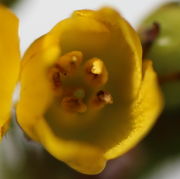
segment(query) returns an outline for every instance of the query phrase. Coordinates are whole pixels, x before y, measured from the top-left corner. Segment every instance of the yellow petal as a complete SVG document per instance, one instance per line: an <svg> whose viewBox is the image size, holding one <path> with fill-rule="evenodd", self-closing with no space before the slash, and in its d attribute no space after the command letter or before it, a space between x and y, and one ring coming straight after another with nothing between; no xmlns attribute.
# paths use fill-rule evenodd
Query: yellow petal
<svg viewBox="0 0 180 179"><path fill-rule="evenodd" d="M21 66L21 73L20 77L21 81L21 89L20 100L17 106L17 114L19 122L23 127L26 132L30 133L29 135L35 139L34 134L32 134L32 129L36 123L39 118L39 116L43 116L54 96L53 95L51 85L48 78L47 74L47 70L54 62L60 54L60 49L54 44L52 45L50 41L48 36L46 35L35 41L25 55L22 61Z"/></svg>
<svg viewBox="0 0 180 179"><path fill-rule="evenodd" d="M48 125L44 119L38 119L40 120L36 123L36 128L35 126L34 131L39 140L39 142L43 144L48 151L56 158L65 162L70 166L75 169L81 172L81 173L90 174L95 174L99 173L104 169L106 161L103 155L103 153L101 149L95 146L90 145L86 143L74 141L68 141L61 139L55 135L53 131L52 132Z"/></svg>
<svg viewBox="0 0 180 179"><path fill-rule="evenodd" d="M3 6L0 6L0 140L7 128L7 124L10 116L10 112L12 104L12 97L15 86L18 78L19 69L19 65L20 55L19 48L18 27L18 20L16 16L9 10Z"/></svg>
<svg viewBox="0 0 180 179"><path fill-rule="evenodd" d="M157 74L154 71L152 66L152 62L146 59L143 63L143 79L142 81L140 90L136 98L131 107L131 116L132 120L131 122L132 128L127 137L123 139L114 147L108 151L107 151L105 155L107 159L111 159L121 155L126 152L137 144L147 133L152 127L152 126L156 121L158 116L162 110L164 105L163 104L163 99L157 78Z"/></svg>

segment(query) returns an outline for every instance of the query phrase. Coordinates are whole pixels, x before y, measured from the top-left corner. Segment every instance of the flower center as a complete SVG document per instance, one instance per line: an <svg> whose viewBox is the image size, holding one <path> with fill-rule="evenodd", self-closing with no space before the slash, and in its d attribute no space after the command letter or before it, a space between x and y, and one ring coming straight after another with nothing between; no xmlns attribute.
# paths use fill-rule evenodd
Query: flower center
<svg viewBox="0 0 180 179"><path fill-rule="evenodd" d="M49 72L52 85L55 92L59 98L59 103L63 110L69 113L84 113L87 109L92 110L98 110L104 107L105 105L114 103L112 97L110 93L104 90L105 86L108 81L108 72L106 67L104 63L100 58L94 57L90 59L84 60L82 52L78 51L72 51L60 57L57 60L54 66L50 68Z"/></svg>

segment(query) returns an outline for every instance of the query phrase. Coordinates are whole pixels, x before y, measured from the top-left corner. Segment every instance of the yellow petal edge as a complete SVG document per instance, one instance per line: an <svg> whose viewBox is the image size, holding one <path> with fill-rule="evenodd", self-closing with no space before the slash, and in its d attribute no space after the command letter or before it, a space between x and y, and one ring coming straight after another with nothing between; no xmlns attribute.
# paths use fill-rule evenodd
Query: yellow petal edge
<svg viewBox="0 0 180 179"><path fill-rule="evenodd" d="M0 140L6 131L8 127L10 117L10 113L12 105L12 97L14 89L18 79L19 68L20 56L19 46L18 29L18 20L16 16L8 9L0 4L0 25L1 23L0 32Z"/></svg>
<svg viewBox="0 0 180 179"><path fill-rule="evenodd" d="M97 11L85 10L75 11L71 17L62 21L55 26L51 31L34 42L26 52L22 61L21 78L21 88L20 99L17 106L17 118L20 125L27 134L34 140L39 142L56 158L64 162L78 171L87 174L99 174L104 168L107 161L123 154L133 147L145 136L157 119L163 107L163 99L158 84L157 76L153 69L151 61L147 60L142 61L142 51L140 42L136 33L132 28L114 9L108 8L103 8ZM71 115L67 116L60 112L56 111L58 118L50 109L50 118L47 112L54 102L53 102L57 95L53 92L52 85L47 76L47 69L55 63L60 56L73 50L79 50L85 54L85 58L97 57L101 57L108 71L108 81L104 88L109 91L114 99L113 104L109 104L99 112L95 113L87 112L79 115ZM62 125L66 126L63 129Z"/></svg>

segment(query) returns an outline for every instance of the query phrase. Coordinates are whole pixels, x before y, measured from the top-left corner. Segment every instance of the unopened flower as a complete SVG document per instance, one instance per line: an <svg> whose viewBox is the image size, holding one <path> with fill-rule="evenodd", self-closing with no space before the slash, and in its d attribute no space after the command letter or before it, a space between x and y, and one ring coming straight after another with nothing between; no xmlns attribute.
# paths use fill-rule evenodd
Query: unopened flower
<svg viewBox="0 0 180 179"><path fill-rule="evenodd" d="M180 6L180 2L170 2L166 3L149 14L143 21L139 29L142 41L146 43L147 39L143 39L144 34L148 38L149 34L146 34L147 31L149 31L154 23L159 26L159 29L157 35L153 41L151 42L151 46L147 52L146 57L151 58L154 64L154 67L160 77L161 86L165 98L166 106L166 110L171 111L179 111L180 105L180 49L179 51L180 45Z"/></svg>
<svg viewBox="0 0 180 179"><path fill-rule="evenodd" d="M11 105L12 107L12 95L17 81L19 69L20 56L19 49L18 28L18 20L16 16L5 7L1 5L0 6L0 58L0 140L6 131L8 127L10 115Z"/></svg>
<svg viewBox="0 0 180 179"><path fill-rule="evenodd" d="M128 23L114 10L110 8L103 8L97 11L85 10L75 11L70 18L65 19L56 25L51 31L34 42L27 51L22 62L20 100L17 107L17 112L18 122L27 134L34 140L39 142L56 158L63 161L73 168L83 173L90 174L97 174L104 168L107 160L120 156L136 145L149 130L157 118L162 108L162 99L157 80L156 74L153 70L151 61L147 60L142 61L142 53L140 41L136 33Z"/></svg>

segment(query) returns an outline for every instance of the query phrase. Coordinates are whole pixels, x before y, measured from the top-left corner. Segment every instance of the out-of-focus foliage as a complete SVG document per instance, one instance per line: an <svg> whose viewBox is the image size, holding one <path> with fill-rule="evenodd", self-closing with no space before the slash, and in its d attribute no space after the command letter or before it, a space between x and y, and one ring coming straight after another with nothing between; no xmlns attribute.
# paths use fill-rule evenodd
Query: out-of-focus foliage
<svg viewBox="0 0 180 179"><path fill-rule="evenodd" d="M162 164L167 160L174 157L179 156L180 152L180 142L179 138L180 134L180 73L180 33L179 29L180 27L180 2L172 2L164 5L152 12L142 23L139 30L141 35L142 43L151 43L148 50L145 55L153 61L155 68L159 75L161 86L165 96L166 107L163 113L155 126L150 134L144 141L142 144L147 153L147 161L139 174L137 178L139 179L141 174L142 179L146 178L147 174L151 173L153 170ZM155 39L151 41L145 41L148 39L143 35L147 35L150 31L154 22L159 26L159 33Z"/></svg>
<svg viewBox="0 0 180 179"><path fill-rule="evenodd" d="M0 0L0 3L10 7L13 6L20 1L22 0Z"/></svg>

